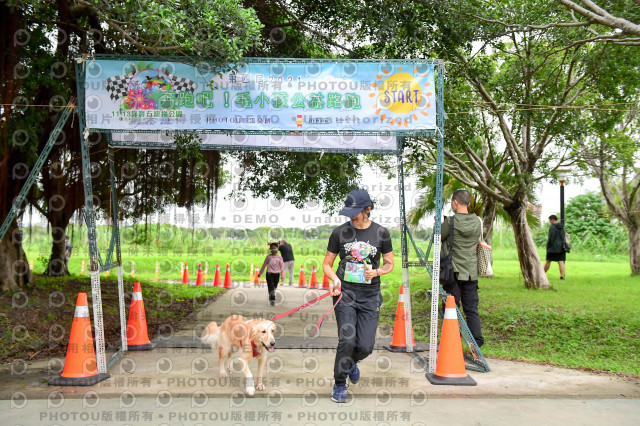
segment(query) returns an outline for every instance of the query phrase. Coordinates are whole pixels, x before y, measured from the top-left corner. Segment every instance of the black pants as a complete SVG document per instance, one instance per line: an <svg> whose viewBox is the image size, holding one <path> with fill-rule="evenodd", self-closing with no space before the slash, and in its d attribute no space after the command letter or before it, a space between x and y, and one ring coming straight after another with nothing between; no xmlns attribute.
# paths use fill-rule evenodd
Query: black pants
<svg viewBox="0 0 640 426"><path fill-rule="evenodd" d="M276 296L275 295L275 291L278 285L280 278L280 273L271 273L267 272L266 276L267 286L268 286L269 298L270 301L275 301Z"/></svg>
<svg viewBox="0 0 640 426"><path fill-rule="evenodd" d="M484 345L484 339L481 330L481 322L478 310L479 297L478 294L478 280L461 281L456 278L456 282L451 285L443 285L444 290L455 297L456 305L460 308L461 303L468 328L479 346Z"/></svg>
<svg viewBox="0 0 640 426"><path fill-rule="evenodd" d="M379 309L382 303L382 297L378 286L366 287L342 286L342 299L335 308L339 340L334 365L334 378L336 384L345 384L349 373L353 367L354 363L364 359L373 352L379 316ZM337 302L337 296L333 296L333 303Z"/></svg>

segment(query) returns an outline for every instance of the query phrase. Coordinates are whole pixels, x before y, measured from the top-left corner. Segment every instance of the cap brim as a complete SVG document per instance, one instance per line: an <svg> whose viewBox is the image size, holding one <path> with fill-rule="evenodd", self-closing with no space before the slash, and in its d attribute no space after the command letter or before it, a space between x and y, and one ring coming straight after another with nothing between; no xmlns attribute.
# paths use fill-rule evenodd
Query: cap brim
<svg viewBox="0 0 640 426"><path fill-rule="evenodd" d="M364 207L345 207L340 211L339 215L341 215L349 217L349 218L357 216L358 214L364 210Z"/></svg>

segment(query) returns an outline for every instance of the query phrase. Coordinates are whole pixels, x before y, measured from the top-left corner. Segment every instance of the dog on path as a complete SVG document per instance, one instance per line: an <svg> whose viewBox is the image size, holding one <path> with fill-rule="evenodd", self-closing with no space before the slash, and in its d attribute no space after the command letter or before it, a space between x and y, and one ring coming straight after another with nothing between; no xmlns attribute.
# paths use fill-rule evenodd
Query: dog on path
<svg viewBox="0 0 640 426"><path fill-rule="evenodd" d="M262 391L266 389L263 383L263 375L268 353L275 351L275 340L274 335L276 327L272 321L261 319L247 319L239 315L231 315L219 326L214 322L207 324L201 336L201 341L213 348L217 347L219 362L219 369L220 377L227 377L227 371L231 371L231 362L237 359L245 378L245 391L250 396L254 396L254 382L252 374L249 368L249 361L256 357L258 364L258 371L255 389Z"/></svg>

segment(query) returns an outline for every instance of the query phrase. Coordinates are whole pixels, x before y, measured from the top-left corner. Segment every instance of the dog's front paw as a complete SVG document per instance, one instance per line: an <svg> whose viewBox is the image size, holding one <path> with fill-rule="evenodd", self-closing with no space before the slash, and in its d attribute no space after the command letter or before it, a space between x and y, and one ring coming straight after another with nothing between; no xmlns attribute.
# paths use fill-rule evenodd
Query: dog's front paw
<svg viewBox="0 0 640 426"><path fill-rule="evenodd" d="M252 377L248 377L246 378L245 389L247 395L252 396L254 395L254 381Z"/></svg>
<svg viewBox="0 0 640 426"><path fill-rule="evenodd" d="M260 383L256 385L256 390L260 391L264 391L266 388L264 384Z"/></svg>
<svg viewBox="0 0 640 426"><path fill-rule="evenodd" d="M226 378L227 376L227 374L225 370L220 370L219 374L220 378Z"/></svg>

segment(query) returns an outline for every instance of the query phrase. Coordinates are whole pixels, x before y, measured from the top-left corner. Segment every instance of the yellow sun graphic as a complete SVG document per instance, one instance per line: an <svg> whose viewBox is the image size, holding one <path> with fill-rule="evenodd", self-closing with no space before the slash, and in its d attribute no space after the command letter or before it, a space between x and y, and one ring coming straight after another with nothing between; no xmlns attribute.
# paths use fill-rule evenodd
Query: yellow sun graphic
<svg viewBox="0 0 640 426"><path fill-rule="evenodd" d="M385 122L387 115L393 113L389 122L390 125L404 126L408 127L407 116L416 121L420 118L414 111L420 107L426 106L431 107L430 103L423 104L423 90L415 76L419 68L414 68L413 75L406 72L398 72L383 80L384 76L376 75L378 81L371 84L373 88L378 88L378 92L369 94L370 97L378 96L378 100L374 106L377 115L381 114L381 121ZM434 94L430 91L424 93L428 99ZM428 112L420 110L420 115L429 116ZM427 90L431 83L427 82L424 86L424 90ZM428 73L421 73L417 78L425 77ZM383 69L383 74L387 75L390 73L387 69ZM398 67L398 71L402 71L402 67ZM405 116L397 117L396 114Z"/></svg>

